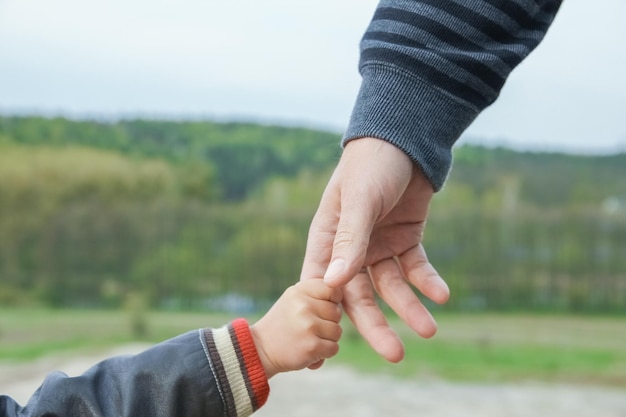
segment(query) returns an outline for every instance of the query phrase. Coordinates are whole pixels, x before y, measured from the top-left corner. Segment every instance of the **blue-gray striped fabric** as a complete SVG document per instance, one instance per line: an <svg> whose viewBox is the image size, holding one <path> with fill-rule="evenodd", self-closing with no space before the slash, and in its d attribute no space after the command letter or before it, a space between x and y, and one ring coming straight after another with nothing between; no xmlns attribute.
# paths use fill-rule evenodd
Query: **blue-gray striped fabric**
<svg viewBox="0 0 626 417"><path fill-rule="evenodd" d="M389 141L402 149L417 163L437 191L442 187L451 165L451 149L456 140L482 110L496 99L508 75L539 43L545 34L561 4L561 0L528 1L514 0L381 0L361 43L360 71L363 81L343 143L361 137L377 137Z"/></svg>

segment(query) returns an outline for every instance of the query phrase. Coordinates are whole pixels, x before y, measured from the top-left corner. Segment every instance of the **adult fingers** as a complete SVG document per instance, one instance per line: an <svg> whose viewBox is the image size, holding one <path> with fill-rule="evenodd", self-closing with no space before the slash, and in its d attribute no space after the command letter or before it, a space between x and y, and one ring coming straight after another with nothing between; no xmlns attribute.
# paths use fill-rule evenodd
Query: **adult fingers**
<svg viewBox="0 0 626 417"><path fill-rule="evenodd" d="M431 300L439 304L442 304L448 301L450 294L449 288L443 279L429 262L425 251L423 245L420 244L410 249L398 257L398 263L405 277L423 294Z"/></svg>
<svg viewBox="0 0 626 417"><path fill-rule="evenodd" d="M326 283L334 286L343 285L355 276L364 264L374 224L383 218L394 208L405 192L411 180L414 167L412 162L403 151L385 141L373 138L364 138L347 143L337 171L340 196L340 216L333 244L331 262L324 278Z"/></svg>
<svg viewBox="0 0 626 417"><path fill-rule="evenodd" d="M362 267L365 259L372 229L377 216L371 208L372 202L363 198L363 194L342 198L341 216L337 227L332 250L332 259L324 276L324 282L328 285L337 287L345 284L355 276Z"/></svg>
<svg viewBox="0 0 626 417"><path fill-rule="evenodd" d="M342 303L344 310L360 333L375 351L387 360L394 363L401 361L404 356L404 349L402 342L398 336L388 324L382 312L375 301L372 286L367 272L361 272L352 280L344 286Z"/></svg>
<svg viewBox="0 0 626 417"><path fill-rule="evenodd" d="M407 283L395 259L388 258L375 264L370 267L370 273L374 287L378 293L383 299L411 329L421 336L428 338L433 336L437 330L436 322Z"/></svg>
<svg viewBox="0 0 626 417"><path fill-rule="evenodd" d="M329 184L329 188L325 193L311 224L301 276L301 280L323 277L326 284L335 287L340 286L354 277L364 262L371 233L377 214L370 208L374 203L366 199L367 193L359 194L355 191L346 191L340 196L331 193L341 193L333 184Z"/></svg>
<svg viewBox="0 0 626 417"><path fill-rule="evenodd" d="M375 207L378 203L372 199L364 187L355 188L351 186L355 183L351 178L357 170L349 162L338 166L330 180L324 192L318 208L311 223L301 275L301 280L324 277L326 283L334 287L338 287L352 278L361 267L365 257L370 236L377 214L371 207Z"/></svg>
<svg viewBox="0 0 626 417"><path fill-rule="evenodd" d="M323 195L317 210L310 225L305 254L300 279L301 281L309 279L322 278L327 270L331 257L333 244L339 220L340 204L340 197L335 182L331 179Z"/></svg>

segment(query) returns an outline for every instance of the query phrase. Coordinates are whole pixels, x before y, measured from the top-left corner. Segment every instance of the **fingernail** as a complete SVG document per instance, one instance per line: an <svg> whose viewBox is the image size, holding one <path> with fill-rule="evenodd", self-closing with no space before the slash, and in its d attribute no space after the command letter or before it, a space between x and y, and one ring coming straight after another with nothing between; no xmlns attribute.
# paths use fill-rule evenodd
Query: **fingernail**
<svg viewBox="0 0 626 417"><path fill-rule="evenodd" d="M342 259L336 259L331 262L324 276L324 281L327 283L331 283L339 278L339 275L344 271L345 267L345 261Z"/></svg>

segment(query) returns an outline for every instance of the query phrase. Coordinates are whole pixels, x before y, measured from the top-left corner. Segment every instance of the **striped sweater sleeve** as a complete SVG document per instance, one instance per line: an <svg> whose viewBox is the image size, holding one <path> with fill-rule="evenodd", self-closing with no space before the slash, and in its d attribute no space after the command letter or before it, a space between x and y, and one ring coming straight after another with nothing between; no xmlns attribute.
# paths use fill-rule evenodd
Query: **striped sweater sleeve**
<svg viewBox="0 0 626 417"><path fill-rule="evenodd" d="M269 395L269 384L253 340L248 323L245 319L237 319L226 326L216 329L201 329L203 342L224 406L225 416L232 417L247 417L264 405Z"/></svg>
<svg viewBox="0 0 626 417"><path fill-rule="evenodd" d="M452 162L451 150L454 143L482 110L495 101L509 74L542 40L561 4L561 0L381 0L362 40L359 68L362 76L362 83L343 142L362 137L375 137L391 142L407 153L421 169L436 191L443 186Z"/></svg>

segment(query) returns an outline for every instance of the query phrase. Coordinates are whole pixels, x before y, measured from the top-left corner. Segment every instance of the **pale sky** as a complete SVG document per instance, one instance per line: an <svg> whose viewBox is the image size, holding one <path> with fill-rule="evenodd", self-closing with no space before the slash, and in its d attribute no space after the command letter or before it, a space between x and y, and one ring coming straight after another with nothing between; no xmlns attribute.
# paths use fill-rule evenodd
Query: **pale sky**
<svg viewBox="0 0 626 417"><path fill-rule="evenodd" d="M138 116L245 120L311 126L341 132L345 127L361 80L357 71L358 43L376 7L376 0L319 0L311 3L288 0L246 0L223 2L204 0L109 0L102 2L79 0L0 0L0 114L36 114L110 118ZM511 75L498 101L478 118L460 141L469 143L504 144L523 149L545 149L584 152L626 151L626 0L566 0L543 44Z"/></svg>

